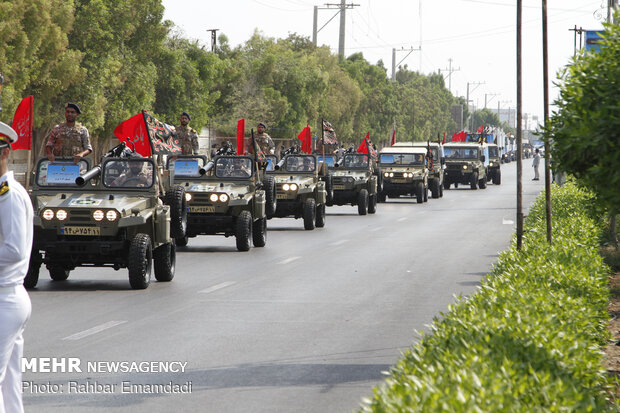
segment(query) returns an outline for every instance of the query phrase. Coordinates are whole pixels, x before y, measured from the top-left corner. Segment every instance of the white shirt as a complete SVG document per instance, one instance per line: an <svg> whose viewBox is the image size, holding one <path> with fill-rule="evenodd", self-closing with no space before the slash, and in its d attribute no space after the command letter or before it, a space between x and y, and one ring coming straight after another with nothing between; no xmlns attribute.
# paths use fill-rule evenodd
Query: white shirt
<svg viewBox="0 0 620 413"><path fill-rule="evenodd" d="M28 270L33 238L33 208L27 191L14 178L13 172L10 171L0 177L0 186L6 181L10 189L0 196L0 287L21 285Z"/></svg>

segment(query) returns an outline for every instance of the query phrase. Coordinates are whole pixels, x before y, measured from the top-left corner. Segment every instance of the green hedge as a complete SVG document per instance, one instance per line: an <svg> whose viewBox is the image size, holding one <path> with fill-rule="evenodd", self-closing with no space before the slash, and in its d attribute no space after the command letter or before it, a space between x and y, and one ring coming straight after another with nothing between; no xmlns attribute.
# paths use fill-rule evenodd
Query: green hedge
<svg viewBox="0 0 620 413"><path fill-rule="evenodd" d="M435 319L428 332L399 361L384 384L374 389L374 399L364 401L363 411L381 412L410 411L432 412L545 411L599 411L616 409L609 399L610 380L602 366L602 346L609 338L606 326L609 317L606 310L608 299L607 269L598 253L598 237L601 220L597 214L589 193L569 181L564 187L552 187L552 204L554 244L550 247L546 242L546 230L544 196L540 196L532 207L524 225L525 233L521 253L514 246L501 254L497 264L476 293L450 307L450 311Z"/></svg>

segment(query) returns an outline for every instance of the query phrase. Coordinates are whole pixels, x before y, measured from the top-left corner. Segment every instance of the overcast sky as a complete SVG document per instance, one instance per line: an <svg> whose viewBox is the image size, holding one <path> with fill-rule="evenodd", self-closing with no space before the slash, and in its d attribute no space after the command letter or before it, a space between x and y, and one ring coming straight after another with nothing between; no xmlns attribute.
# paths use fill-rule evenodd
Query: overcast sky
<svg viewBox="0 0 620 413"><path fill-rule="evenodd" d="M392 64L392 49L396 47L396 62L426 74L441 70L454 95L465 96L470 82L470 99L477 108L487 107L496 109L516 106L516 0L347 0L347 4L355 3L355 7L346 10L345 55L362 52L367 61L375 64L382 59L390 77ZM244 43L257 28L267 37L284 38L291 32L312 38L313 6L321 7L318 13L318 28L328 23L318 34L318 45L328 45L335 54L338 50L339 16L328 22L337 12L338 8L326 9L326 3L307 0L237 0L223 1L185 0L162 0L165 7L164 18L173 21L189 39L197 39L209 48L211 43L209 29L219 29L218 34L226 34L232 47ZM590 30L600 30L607 15L606 0L548 0L549 75L553 82L559 69L568 63L574 52L574 27ZM543 115L542 68L542 1L523 0L523 112L538 116L541 123ZM553 88L550 93L552 102L557 93ZM422 49L411 53L403 49ZM450 58L453 71L449 79ZM330 1L339 4L339 0Z"/></svg>

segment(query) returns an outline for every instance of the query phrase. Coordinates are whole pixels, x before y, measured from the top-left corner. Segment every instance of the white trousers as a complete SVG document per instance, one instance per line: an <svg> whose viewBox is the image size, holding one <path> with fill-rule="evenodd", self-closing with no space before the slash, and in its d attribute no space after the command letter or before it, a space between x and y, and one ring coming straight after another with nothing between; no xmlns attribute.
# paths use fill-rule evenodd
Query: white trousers
<svg viewBox="0 0 620 413"><path fill-rule="evenodd" d="M23 413L21 360L23 355L23 333L25 325L31 314L31 304L28 294L23 285L11 287L0 287L0 413Z"/></svg>

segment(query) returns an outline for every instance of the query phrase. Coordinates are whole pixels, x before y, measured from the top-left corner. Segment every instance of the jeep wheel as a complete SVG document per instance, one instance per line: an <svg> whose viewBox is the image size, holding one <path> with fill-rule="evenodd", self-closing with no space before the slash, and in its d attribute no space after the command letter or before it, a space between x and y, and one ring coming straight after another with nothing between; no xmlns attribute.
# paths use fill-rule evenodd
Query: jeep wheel
<svg viewBox="0 0 620 413"><path fill-rule="evenodd" d="M439 198L440 196L440 189L439 180L438 178L434 178L430 180L430 185L431 195L433 199Z"/></svg>
<svg viewBox="0 0 620 413"><path fill-rule="evenodd" d="M443 188L447 190L450 189L450 183L448 181L444 180L443 184Z"/></svg>
<svg viewBox="0 0 620 413"><path fill-rule="evenodd" d="M474 190L477 189L478 179L478 174L477 172L473 172L471 175L470 180L470 188Z"/></svg>
<svg viewBox="0 0 620 413"><path fill-rule="evenodd" d="M326 210L326 206L325 204L321 204L316 207L315 225L317 228L321 228L325 226Z"/></svg>
<svg viewBox="0 0 620 413"><path fill-rule="evenodd" d="M24 279L23 283L24 287L28 289L33 288L37 285L38 281L41 264L41 255L37 252L32 251L28 270Z"/></svg>
<svg viewBox="0 0 620 413"><path fill-rule="evenodd" d="M130 244L128 262L128 266L129 280L130 284L133 289L146 289L150 282L152 271L152 260L153 256L152 249L151 240L148 234L139 233L135 235Z"/></svg>
<svg viewBox="0 0 620 413"><path fill-rule="evenodd" d="M500 185L501 183L501 171L498 170L495 174L493 178L493 184L496 185Z"/></svg>
<svg viewBox="0 0 620 413"><path fill-rule="evenodd" d="M175 237L176 246L180 246L182 247L187 246L189 237L186 235L187 236L176 238Z"/></svg>
<svg viewBox="0 0 620 413"><path fill-rule="evenodd" d="M325 177L325 189L327 193L326 195L326 199L327 203L333 205L334 194L333 183L333 179L330 172Z"/></svg>
<svg viewBox="0 0 620 413"><path fill-rule="evenodd" d="M166 282L170 281L174 278L176 258L176 245L171 241L170 243L164 244L155 249L153 253L154 259L154 272L156 280L162 282Z"/></svg>
<svg viewBox="0 0 620 413"><path fill-rule="evenodd" d="M376 193L374 194L369 196L368 212L369 214L373 214L376 212L377 200L377 195Z"/></svg>
<svg viewBox="0 0 620 413"><path fill-rule="evenodd" d="M265 176L263 180L264 187L265 193L265 212L267 219L271 219L274 215L276 210L277 204L277 200L275 180L273 176Z"/></svg>
<svg viewBox="0 0 620 413"><path fill-rule="evenodd" d="M361 189L358 195L358 203L357 201L359 215L366 215L368 210L369 199L369 195L367 189Z"/></svg>
<svg viewBox="0 0 620 413"><path fill-rule="evenodd" d="M481 189L485 189L487 185L487 182L486 177L481 179L478 182L478 187Z"/></svg>
<svg viewBox="0 0 620 413"><path fill-rule="evenodd" d="M303 208L303 216L304 226L305 230L312 230L315 228L315 224L316 204L314 198L308 198L304 201Z"/></svg>
<svg viewBox="0 0 620 413"><path fill-rule="evenodd" d="M442 197L443 197L443 192L444 186L442 184L438 184L439 190L439 196Z"/></svg>
<svg viewBox="0 0 620 413"><path fill-rule="evenodd" d="M424 187L424 193L423 200L424 202L428 202L428 187Z"/></svg>
<svg viewBox="0 0 620 413"><path fill-rule="evenodd" d="M165 204L169 205L171 213L170 230L171 236L174 238L180 238L185 237L187 228L187 207L185 195L185 188L180 185L174 185L164 199Z"/></svg>
<svg viewBox="0 0 620 413"><path fill-rule="evenodd" d="M253 243L254 247L263 247L266 245L267 229L267 218L261 218L257 220L252 224L252 235Z"/></svg>
<svg viewBox="0 0 620 413"><path fill-rule="evenodd" d="M379 193L377 196L377 201L380 203L385 203L387 198L387 195L384 193Z"/></svg>
<svg viewBox="0 0 620 413"><path fill-rule="evenodd" d="M66 269L61 266L55 265L48 268L50 276L51 279L55 281L62 281L66 280L69 276L70 270Z"/></svg>
<svg viewBox="0 0 620 413"><path fill-rule="evenodd" d="M424 183L420 182L416 185L415 189L416 199L417 203L423 203L424 201L424 193L425 189L423 184Z"/></svg>
<svg viewBox="0 0 620 413"><path fill-rule="evenodd" d="M236 228L235 232L236 242L236 246L239 251L249 251L252 235L252 216L250 212L244 209L239 215L236 220Z"/></svg>

